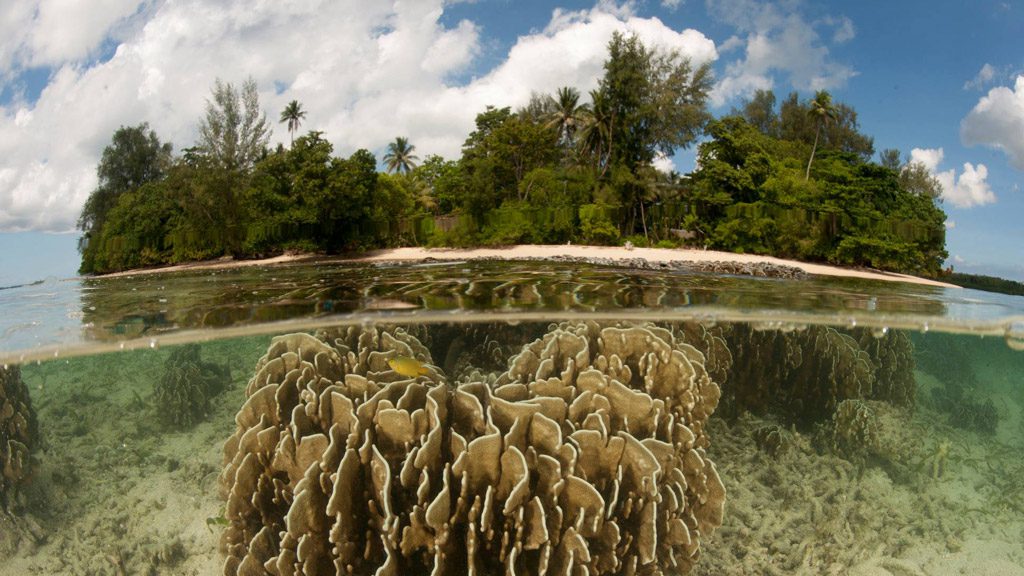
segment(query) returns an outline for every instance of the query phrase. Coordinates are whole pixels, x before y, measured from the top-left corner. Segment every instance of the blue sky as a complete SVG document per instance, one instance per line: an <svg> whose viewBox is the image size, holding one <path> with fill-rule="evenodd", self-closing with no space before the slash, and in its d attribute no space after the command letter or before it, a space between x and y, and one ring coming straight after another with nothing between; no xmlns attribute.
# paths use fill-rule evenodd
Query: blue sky
<svg viewBox="0 0 1024 576"><path fill-rule="evenodd" d="M253 4L244 0L109 0L100 4L13 0L0 11L0 284L74 273L75 239L71 232L81 206L95 184L95 163L116 127L146 121L178 150L194 142L197 121L215 77L239 83L251 74L261 88L261 99L272 121L286 102L298 98L309 112L303 129L323 130L340 155L365 147L379 152L397 135L408 135L420 153L455 157L476 113L488 104L518 106L534 91L549 92L562 85L575 85L585 92L596 84L607 40L613 30L637 33L645 42L712 63L717 76L712 112L723 115L758 87L772 87L780 98L794 89L807 98L819 87L858 110L862 131L875 137L875 149L896 148L929 166L944 185L950 262L957 270L1024 279L1024 46L1024 4L1017 2L823 2L732 0L719 1L553 2L512 0L372 2L320 0ZM683 151L673 161L682 173L693 168L693 151ZM274 139L288 140L284 127L276 127Z"/></svg>

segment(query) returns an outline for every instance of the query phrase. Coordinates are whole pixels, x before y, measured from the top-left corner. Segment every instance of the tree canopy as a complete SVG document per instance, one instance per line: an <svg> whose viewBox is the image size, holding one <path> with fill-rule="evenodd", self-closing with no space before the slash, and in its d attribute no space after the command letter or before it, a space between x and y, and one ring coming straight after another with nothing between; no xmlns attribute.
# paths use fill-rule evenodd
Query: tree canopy
<svg viewBox="0 0 1024 576"><path fill-rule="evenodd" d="M415 148L406 137L397 137L394 142L390 143L386 153L383 158L388 172L397 172L406 174L412 171L416 167L416 162L419 158L414 154Z"/></svg>
<svg viewBox="0 0 1024 576"><path fill-rule="evenodd" d="M197 147L209 160L221 168L237 171L249 171L263 153L270 139L270 132L265 113L260 109L257 85L250 77L244 82L240 92L232 84L216 79L212 94L212 100L207 100L206 113L199 126L200 139Z"/></svg>
<svg viewBox="0 0 1024 576"><path fill-rule="evenodd" d="M108 215L123 195L162 178L171 166L172 144L162 142L146 122L133 127L121 127L115 132L109 145L105 147L97 167L98 185L91 193L84 206L76 227L84 232L79 241L79 249L82 254L81 271L85 273L93 271L99 233L107 219Z"/></svg>
<svg viewBox="0 0 1024 576"><path fill-rule="evenodd" d="M897 170L863 160L854 153L826 148L818 156L812 180L807 180L803 159L808 150L803 146L769 136L737 115L714 121L708 128L710 140L700 146L698 157L699 168L692 176L693 185L687 227L699 231L707 245L720 249L765 254L936 275L945 259L945 214L935 205L925 183L919 190L907 187L907 168Z"/></svg>

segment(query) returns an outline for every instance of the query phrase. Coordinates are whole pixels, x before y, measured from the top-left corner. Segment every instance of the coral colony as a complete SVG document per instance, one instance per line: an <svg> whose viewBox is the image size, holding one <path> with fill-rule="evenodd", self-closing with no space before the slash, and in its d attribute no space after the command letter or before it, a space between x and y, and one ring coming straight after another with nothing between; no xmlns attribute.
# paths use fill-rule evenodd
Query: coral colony
<svg viewBox="0 0 1024 576"><path fill-rule="evenodd" d="M648 325L571 322L550 325L547 332L510 357L496 376L462 366L456 379L448 380L421 339L404 329L351 328L276 337L248 384L236 431L226 445L222 484L228 524L222 536L226 574L422 573L443 574L656 574L689 572L698 560L702 543L722 523L726 491L709 457L708 419L722 400L732 411L775 411L791 426L830 424L829 443L855 461L895 456L887 430L889 412L914 405L912 346L904 335L875 336L818 326L790 333L685 323L671 329ZM778 426L758 433L767 450L783 450L790 433ZM414 376L392 370L395 357L418 366ZM751 378L754 366L775 371ZM733 382L725 399L719 384ZM466 346L454 339L447 353Z"/></svg>
<svg viewBox="0 0 1024 576"><path fill-rule="evenodd" d="M31 406L28 389L21 379L20 369L16 366L2 366L0 370L0 506L4 509L12 508L16 504L18 497L18 488L31 477L32 469L31 453L38 442L36 416Z"/></svg>
<svg viewBox="0 0 1024 576"><path fill-rule="evenodd" d="M238 416L238 429L226 446L223 483L229 523L222 542L229 555L224 572L243 575L261 567L275 574L343 573L535 574L687 572L699 557L700 542L722 523L725 493L713 463L707 459L705 426L719 399L719 387L708 376L699 350L676 340L668 330L646 326L600 328L593 324L562 324L525 348L493 384L462 381L453 386L436 386L441 376L435 371L412 379L389 370L387 360L395 354L433 364L425 347L405 331L351 330L321 337L297 334L276 338L248 386L248 400Z"/></svg>

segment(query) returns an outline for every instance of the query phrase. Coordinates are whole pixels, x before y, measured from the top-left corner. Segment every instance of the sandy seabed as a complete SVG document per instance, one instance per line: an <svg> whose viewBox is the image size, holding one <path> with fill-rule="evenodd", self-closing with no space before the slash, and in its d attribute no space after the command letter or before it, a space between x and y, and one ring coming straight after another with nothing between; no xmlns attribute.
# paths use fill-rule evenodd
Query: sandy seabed
<svg viewBox="0 0 1024 576"><path fill-rule="evenodd" d="M757 255L741 254L708 250L616 247L573 245L518 245L501 248L481 248L471 249L410 247L374 251L365 255L348 259L324 258L328 261L349 262L385 262L434 260L453 261L480 259L535 260L566 258L626 262L642 259L650 263L697 264L710 264L719 262L737 264L765 264L799 269L808 274L890 281L956 288L955 285L909 275L870 270L846 268ZM322 258L308 254L292 254L257 260L236 260L224 259L156 268L132 270L105 275L111 277L187 270L225 269L249 266L267 266Z"/></svg>
<svg viewBox="0 0 1024 576"><path fill-rule="evenodd" d="M831 574L861 576L912 576L935 575L1024 576L1024 503L1022 493L1024 439L1023 396L992 396L998 400L1000 419L996 435L988 436L950 427L944 417L923 404L906 420L927 454L945 440L951 444L949 459L940 477L933 477L927 460L904 462L911 475L900 479L878 466L858 466L838 456L813 449L810 435L789 431L787 450L772 456L756 446L753 431L774 421L744 414L731 422L717 415L711 419L709 456L716 464L728 492L724 525L702 543L703 554L692 575ZM222 468L222 443L234 432L234 416L244 399L244 388L258 358L266 351L269 337L216 341L203 346L203 358L227 364L232 372L228 389L217 397L207 418L189 431L171 432L159 427L150 396L169 352L161 349L49 362L23 367L23 378L31 390L43 437L38 472L26 494L26 514L0 522L0 575L111 575L140 574L193 575L221 574L223 558L217 548L221 526L207 521L224 513L218 477ZM979 367L978 381L995 382L1003 389L1024 385L1019 376L996 367ZM941 384L931 375L918 371L919 399Z"/></svg>

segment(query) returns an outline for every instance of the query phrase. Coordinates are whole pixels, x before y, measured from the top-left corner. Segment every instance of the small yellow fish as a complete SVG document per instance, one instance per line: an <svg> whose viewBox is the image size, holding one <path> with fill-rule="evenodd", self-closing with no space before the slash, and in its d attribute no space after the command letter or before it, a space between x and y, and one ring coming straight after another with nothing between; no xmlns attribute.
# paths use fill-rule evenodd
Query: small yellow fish
<svg viewBox="0 0 1024 576"><path fill-rule="evenodd" d="M391 369L403 376L410 377L415 377L421 375L425 375L429 373L428 368L421 362L413 358L402 356L398 356L386 360Z"/></svg>

